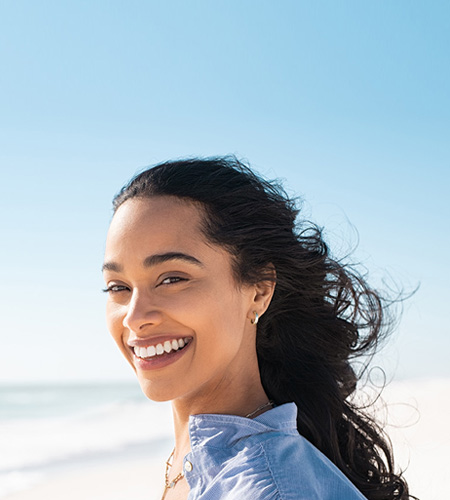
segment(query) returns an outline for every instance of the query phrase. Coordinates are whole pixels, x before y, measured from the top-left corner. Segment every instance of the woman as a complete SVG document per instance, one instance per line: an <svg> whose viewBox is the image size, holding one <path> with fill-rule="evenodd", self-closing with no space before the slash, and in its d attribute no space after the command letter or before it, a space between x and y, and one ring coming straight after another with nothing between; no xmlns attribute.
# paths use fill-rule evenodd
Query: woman
<svg viewBox="0 0 450 500"><path fill-rule="evenodd" d="M391 451L376 425L349 401L358 379L350 361L373 350L380 339L385 318L379 296L356 274L331 258L318 228L296 223L297 210L279 185L261 179L233 157L168 162L140 173L114 198L114 214L107 238L104 273L108 295L107 324L122 353L135 371L144 394L153 401L172 401L176 446L166 465L164 500L333 499L410 499L405 479L394 473Z"/></svg>

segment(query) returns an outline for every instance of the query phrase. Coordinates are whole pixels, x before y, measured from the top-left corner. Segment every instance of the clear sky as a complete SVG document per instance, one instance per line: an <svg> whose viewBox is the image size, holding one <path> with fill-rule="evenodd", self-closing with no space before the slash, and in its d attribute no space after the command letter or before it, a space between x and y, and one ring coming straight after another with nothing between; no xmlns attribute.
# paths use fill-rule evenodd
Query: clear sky
<svg viewBox="0 0 450 500"><path fill-rule="evenodd" d="M104 327L104 301L100 269L113 194L137 171L162 159L234 153L268 177L283 177L290 192L304 197L304 215L322 225L337 255L342 255L359 242L353 258L367 266L376 284L386 277L409 292L420 284L420 288L404 305L401 326L379 360L394 377L450 376L450 336L448 298L449 267L450 93L450 2L405 0L368 2L354 1L155 1L151 0L67 1L1 0L0 5L0 151L1 191L0 202L1 322L0 381L131 379L132 374Z"/></svg>

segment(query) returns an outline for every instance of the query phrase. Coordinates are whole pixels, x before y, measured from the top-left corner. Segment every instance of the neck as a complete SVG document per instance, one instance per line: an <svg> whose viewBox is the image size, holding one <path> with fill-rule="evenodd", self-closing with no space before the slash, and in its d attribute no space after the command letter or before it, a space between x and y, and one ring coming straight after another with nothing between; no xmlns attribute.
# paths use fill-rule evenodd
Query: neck
<svg viewBox="0 0 450 500"><path fill-rule="evenodd" d="M259 407L266 404L269 399L262 386L258 373L256 378L240 379L238 383L228 379L222 381L214 386L214 391L206 391L172 401L172 408L174 421L175 441L175 449L174 460L178 462L190 451L189 428L189 419L190 415L207 414L223 414L245 416L255 413L252 417L269 410L270 406L265 407L256 412Z"/></svg>

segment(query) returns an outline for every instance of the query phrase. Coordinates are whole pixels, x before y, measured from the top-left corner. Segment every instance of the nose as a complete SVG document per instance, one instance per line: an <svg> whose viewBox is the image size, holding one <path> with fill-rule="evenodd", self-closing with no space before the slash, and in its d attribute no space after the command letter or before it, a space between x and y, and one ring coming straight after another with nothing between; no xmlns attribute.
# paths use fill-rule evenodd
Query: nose
<svg viewBox="0 0 450 500"><path fill-rule="evenodd" d="M124 327L137 334L141 333L147 326L154 326L160 324L162 317L162 315L151 299L148 294L138 292L140 291L135 290L127 306L127 310L123 320Z"/></svg>

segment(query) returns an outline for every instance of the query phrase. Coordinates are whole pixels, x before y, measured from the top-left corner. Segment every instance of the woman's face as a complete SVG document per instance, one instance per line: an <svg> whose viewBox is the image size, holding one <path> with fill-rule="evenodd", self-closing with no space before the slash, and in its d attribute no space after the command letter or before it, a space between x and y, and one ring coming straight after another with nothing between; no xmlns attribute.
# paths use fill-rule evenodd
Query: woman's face
<svg viewBox="0 0 450 500"><path fill-rule="evenodd" d="M161 401L212 393L223 385L228 386L245 377L252 364L256 363L255 328L250 322L255 308L255 286L239 286L233 278L230 253L207 241L200 229L202 212L196 205L177 198L164 196L147 199L130 199L120 206L113 218L108 234L105 253L104 276L108 291L107 312L108 328L126 359L136 372L143 391L151 399Z"/></svg>

